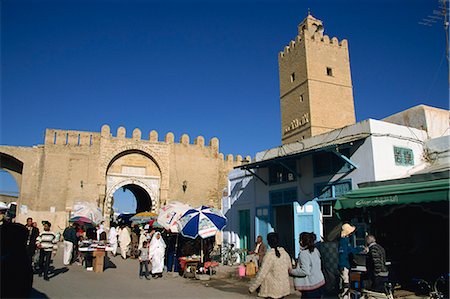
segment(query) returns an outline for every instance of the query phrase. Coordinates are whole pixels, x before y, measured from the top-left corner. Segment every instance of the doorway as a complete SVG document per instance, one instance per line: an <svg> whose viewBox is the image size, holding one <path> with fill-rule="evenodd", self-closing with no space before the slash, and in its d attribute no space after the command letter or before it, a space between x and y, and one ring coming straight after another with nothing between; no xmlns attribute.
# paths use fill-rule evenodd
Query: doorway
<svg viewBox="0 0 450 299"><path fill-rule="evenodd" d="M240 248L242 249L246 249L251 250L250 245L250 210L246 209L248 210L239 210L239 228Z"/></svg>
<svg viewBox="0 0 450 299"><path fill-rule="evenodd" d="M273 206L273 214L275 225L275 232L277 232L279 236L279 246L283 247L287 251L290 256L295 258L294 237L293 205L283 205L279 206Z"/></svg>

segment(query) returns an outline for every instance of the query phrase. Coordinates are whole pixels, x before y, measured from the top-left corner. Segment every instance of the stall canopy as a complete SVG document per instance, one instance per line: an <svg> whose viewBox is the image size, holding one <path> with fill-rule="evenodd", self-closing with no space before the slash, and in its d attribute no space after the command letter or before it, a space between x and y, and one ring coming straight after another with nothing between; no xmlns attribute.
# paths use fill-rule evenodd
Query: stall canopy
<svg viewBox="0 0 450 299"><path fill-rule="evenodd" d="M347 193L336 201L334 209L338 211L344 209L350 209L376 206L409 204L426 202L447 201L449 200L449 179L440 179L436 180L410 183L396 184L381 186L369 187L365 187L354 190Z"/></svg>

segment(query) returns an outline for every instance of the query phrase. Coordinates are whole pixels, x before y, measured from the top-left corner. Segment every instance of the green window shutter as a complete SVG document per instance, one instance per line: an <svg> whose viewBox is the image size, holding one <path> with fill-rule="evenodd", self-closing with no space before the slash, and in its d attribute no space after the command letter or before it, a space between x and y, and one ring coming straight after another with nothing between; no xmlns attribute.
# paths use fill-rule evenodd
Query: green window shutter
<svg viewBox="0 0 450 299"><path fill-rule="evenodd" d="M394 153L395 163L396 165L405 166L410 166L414 165L414 157L412 149L405 148L399 147L394 147Z"/></svg>

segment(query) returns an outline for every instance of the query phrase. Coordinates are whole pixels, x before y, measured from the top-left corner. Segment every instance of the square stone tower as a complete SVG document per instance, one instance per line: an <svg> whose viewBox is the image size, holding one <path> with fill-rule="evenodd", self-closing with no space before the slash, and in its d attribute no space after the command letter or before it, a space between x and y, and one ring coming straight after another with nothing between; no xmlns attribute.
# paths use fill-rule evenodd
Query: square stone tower
<svg viewBox="0 0 450 299"><path fill-rule="evenodd" d="M330 38L323 34L324 29L321 21L309 14L298 27L298 36L285 47L284 51L279 53L279 70L282 140L283 144L294 142L355 123L355 115L348 46L346 39L339 42L336 37Z"/></svg>

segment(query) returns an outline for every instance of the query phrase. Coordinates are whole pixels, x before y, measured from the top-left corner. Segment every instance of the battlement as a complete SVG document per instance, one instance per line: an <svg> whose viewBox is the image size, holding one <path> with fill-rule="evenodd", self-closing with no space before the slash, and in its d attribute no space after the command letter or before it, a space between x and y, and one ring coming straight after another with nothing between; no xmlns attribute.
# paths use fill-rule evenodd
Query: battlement
<svg viewBox="0 0 450 299"><path fill-rule="evenodd" d="M105 138L109 139L113 138L124 139L128 139L134 141L147 141L157 143L173 144L187 146L193 146L201 148L210 148L218 154L219 159L228 162L236 162L241 163L247 161L251 161L251 157L247 156L244 160L241 155L234 156L230 154L225 157L223 153L219 153L219 138L214 137L209 140L207 145L205 145L205 138L202 136L197 136L193 141L193 143L190 142L190 137L188 134L184 134L180 137L179 142L175 142L175 137L172 132L168 132L165 136L163 141L159 141L158 137L159 135L157 131L153 130L149 133L147 140L142 139L142 133L140 129L136 128L132 131L132 136L129 138L126 137L126 128L121 126L117 129L115 137L112 135L109 125L103 125L100 133L96 132L88 132L68 130L46 129L45 138L45 145L84 146L82 147L99 145L101 138Z"/></svg>
<svg viewBox="0 0 450 299"><path fill-rule="evenodd" d="M317 32L310 36L305 34L301 35L297 35L296 39L290 41L289 45L285 46L284 50L279 53L279 58L282 59L288 57L289 53L297 47L306 40L319 43L325 45L344 49L348 49L348 42L345 38L339 41L337 37L330 38L328 35L324 35L318 32Z"/></svg>
<svg viewBox="0 0 450 299"><path fill-rule="evenodd" d="M205 145L205 138L202 136L198 136L194 139L192 144L189 134L182 134L179 140L179 142L175 142L175 136L173 132L168 132L165 136L163 142L158 139L159 135L157 131L153 130L149 133L147 140L142 139L142 134L140 129L136 128L132 131L132 135L130 139L126 137L126 128L122 127L122 126L118 128L116 132L116 136L112 136L109 125L104 124L101 129L101 138L110 138L129 139L134 141L138 141L142 140L156 143L160 143L180 145L187 146L193 146L201 148L211 148L214 152L219 153L219 138L214 137L209 140L207 145ZM237 155L235 160L232 155L228 155L226 161L242 162L242 156ZM218 154L218 157L224 160L224 154ZM251 161L251 157L247 155L246 160Z"/></svg>
<svg viewBox="0 0 450 299"><path fill-rule="evenodd" d="M47 145L54 145L77 146L84 146L82 147L98 145L100 142L100 134L93 132L88 132L69 130L46 129L44 143Z"/></svg>

